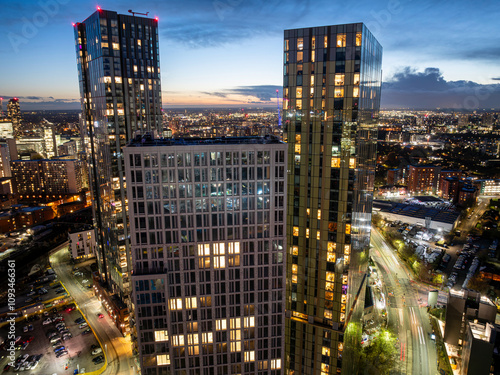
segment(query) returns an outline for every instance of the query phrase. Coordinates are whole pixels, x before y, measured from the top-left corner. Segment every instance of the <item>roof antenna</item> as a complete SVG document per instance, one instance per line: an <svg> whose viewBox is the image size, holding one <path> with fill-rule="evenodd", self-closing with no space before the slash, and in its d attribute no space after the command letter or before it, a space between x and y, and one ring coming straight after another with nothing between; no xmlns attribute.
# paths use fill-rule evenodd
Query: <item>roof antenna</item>
<svg viewBox="0 0 500 375"><path fill-rule="evenodd" d="M128 11L130 14L131 12L134 17L135 17L136 14L141 15L148 16L149 12L144 13L134 12L130 9Z"/></svg>

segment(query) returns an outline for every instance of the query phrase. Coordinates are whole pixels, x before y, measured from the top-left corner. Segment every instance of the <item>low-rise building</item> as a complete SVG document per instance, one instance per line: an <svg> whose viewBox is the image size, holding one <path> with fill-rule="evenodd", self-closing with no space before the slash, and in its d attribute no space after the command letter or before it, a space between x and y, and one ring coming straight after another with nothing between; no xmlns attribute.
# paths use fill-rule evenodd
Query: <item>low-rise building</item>
<svg viewBox="0 0 500 375"><path fill-rule="evenodd" d="M16 207L9 211L0 214L0 233L6 233L23 229L54 219L54 212L51 207L43 206L37 207Z"/></svg>
<svg viewBox="0 0 500 375"><path fill-rule="evenodd" d="M95 236L95 231L90 225L85 227L75 228L68 233L69 239L69 250L72 258L76 260L77 259L85 259L95 255L95 250L96 245Z"/></svg>

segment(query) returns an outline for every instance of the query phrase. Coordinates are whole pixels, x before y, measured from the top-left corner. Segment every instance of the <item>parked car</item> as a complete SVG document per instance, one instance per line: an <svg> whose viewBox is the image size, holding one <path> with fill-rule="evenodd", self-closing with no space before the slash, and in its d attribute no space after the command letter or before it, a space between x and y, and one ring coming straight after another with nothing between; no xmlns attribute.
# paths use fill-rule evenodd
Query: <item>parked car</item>
<svg viewBox="0 0 500 375"><path fill-rule="evenodd" d="M87 327L89 325L85 322L79 325L79 329L82 329Z"/></svg>
<svg viewBox="0 0 500 375"><path fill-rule="evenodd" d="M82 332L82 335L86 335L92 333L92 330L89 328L88 328Z"/></svg>
<svg viewBox="0 0 500 375"><path fill-rule="evenodd" d="M102 348L99 347L92 350L92 355L94 355L102 353Z"/></svg>
<svg viewBox="0 0 500 375"><path fill-rule="evenodd" d="M74 321L76 324L80 324L86 321L81 317L80 317L75 320Z"/></svg>
<svg viewBox="0 0 500 375"><path fill-rule="evenodd" d="M52 323L52 319L50 318L45 319L42 323L43 325L47 325Z"/></svg>

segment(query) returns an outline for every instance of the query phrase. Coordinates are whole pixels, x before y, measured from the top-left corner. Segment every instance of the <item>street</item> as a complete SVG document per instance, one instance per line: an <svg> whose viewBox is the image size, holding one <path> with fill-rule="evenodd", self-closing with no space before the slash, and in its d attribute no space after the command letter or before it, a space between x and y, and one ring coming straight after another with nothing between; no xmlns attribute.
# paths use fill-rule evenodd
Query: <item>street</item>
<svg viewBox="0 0 500 375"><path fill-rule="evenodd" d="M371 257L381 272L381 276L388 303L387 309L388 315L388 325L399 339L399 352L400 366L397 373L421 375L438 375L436 348L435 343L430 338L431 328L426 308L422 302L422 298L419 294L415 283L405 267L401 265L394 251L390 248L377 230L372 227L371 241L373 246L371 253Z"/></svg>
<svg viewBox="0 0 500 375"><path fill-rule="evenodd" d="M101 343L105 351L108 365L103 374L107 375L136 374L134 369L130 338L124 338L107 315L102 319L97 318L97 313L104 311L100 301L94 296L92 291L84 288L73 276L72 271L72 267L69 261L69 254L66 246L50 256L50 260L52 267L58 276L89 322Z"/></svg>

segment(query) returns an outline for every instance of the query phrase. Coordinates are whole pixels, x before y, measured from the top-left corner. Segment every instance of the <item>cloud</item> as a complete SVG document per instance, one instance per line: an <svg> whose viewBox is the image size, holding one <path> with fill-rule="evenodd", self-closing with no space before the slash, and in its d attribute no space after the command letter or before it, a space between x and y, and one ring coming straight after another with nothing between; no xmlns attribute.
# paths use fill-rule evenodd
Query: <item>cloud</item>
<svg viewBox="0 0 500 375"><path fill-rule="evenodd" d="M491 78L491 80L500 81L500 77L493 77L495 78Z"/></svg>
<svg viewBox="0 0 500 375"><path fill-rule="evenodd" d="M19 99L20 105L22 111L31 110L50 110L79 109L81 108L79 99L69 98L55 98L51 96L47 97L35 96L20 96L4 95L0 95L0 97L4 97L4 102L8 101L8 98L12 98L16 97Z"/></svg>
<svg viewBox="0 0 500 375"><path fill-rule="evenodd" d="M500 84L481 84L471 81L448 81L444 79L440 70L436 68L426 68L422 73L411 67L405 67L396 73L382 85L382 108L408 108L423 109L446 108L469 110L496 108L500 107Z"/></svg>
<svg viewBox="0 0 500 375"><path fill-rule="evenodd" d="M192 48L202 48L218 46L244 39L267 35L282 34L284 28L290 28L299 20L307 15L310 10L309 5L311 0L294 0L284 3L280 0L218 0L210 1L192 0L178 4L174 10L161 9L160 12L170 15L166 18L166 24L160 24L162 38L172 41L179 42Z"/></svg>
<svg viewBox="0 0 500 375"><path fill-rule="evenodd" d="M256 85L252 86L241 86L221 91L209 92L203 92L203 94L220 97L221 98L226 98L231 95L248 97L247 100L252 103L256 103L265 104L270 102L276 98L276 90L279 90L281 98L282 86L270 85ZM256 97L259 101L254 101Z"/></svg>

